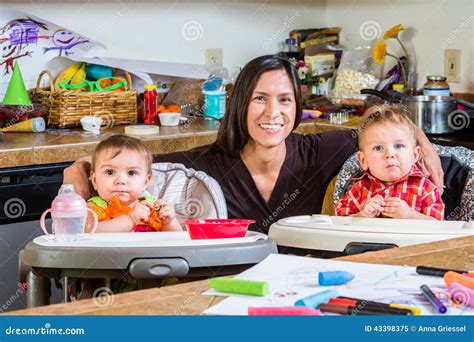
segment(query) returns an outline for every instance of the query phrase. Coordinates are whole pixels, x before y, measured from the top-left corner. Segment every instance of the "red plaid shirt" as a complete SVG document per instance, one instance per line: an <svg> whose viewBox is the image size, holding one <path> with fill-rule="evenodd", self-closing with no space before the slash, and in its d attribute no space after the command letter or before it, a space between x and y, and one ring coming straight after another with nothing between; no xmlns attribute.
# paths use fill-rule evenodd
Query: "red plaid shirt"
<svg viewBox="0 0 474 342"><path fill-rule="evenodd" d="M404 200L411 208L423 214L434 217L439 220L443 220L444 216L444 205L439 192L435 185L425 177L415 164L409 173L394 183L387 185L367 172L359 178L357 178L351 190L342 196L340 200L336 202L335 209L336 216L348 216L360 212L366 200L380 194L384 198L393 197L397 197Z"/></svg>

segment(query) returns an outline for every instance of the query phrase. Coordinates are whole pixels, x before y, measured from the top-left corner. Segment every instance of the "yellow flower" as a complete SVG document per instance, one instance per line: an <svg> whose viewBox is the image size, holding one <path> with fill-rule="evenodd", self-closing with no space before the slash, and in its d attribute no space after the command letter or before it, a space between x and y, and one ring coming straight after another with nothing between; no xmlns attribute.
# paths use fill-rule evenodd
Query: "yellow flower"
<svg viewBox="0 0 474 342"><path fill-rule="evenodd" d="M383 64L385 56L386 56L386 51L387 45L385 40L379 40L375 45L373 51L373 55L372 53L373 58L377 64Z"/></svg>
<svg viewBox="0 0 474 342"><path fill-rule="evenodd" d="M397 38L399 33L404 30L405 30L405 28L402 24L398 24L394 26L386 31L383 37L383 39L396 38Z"/></svg>

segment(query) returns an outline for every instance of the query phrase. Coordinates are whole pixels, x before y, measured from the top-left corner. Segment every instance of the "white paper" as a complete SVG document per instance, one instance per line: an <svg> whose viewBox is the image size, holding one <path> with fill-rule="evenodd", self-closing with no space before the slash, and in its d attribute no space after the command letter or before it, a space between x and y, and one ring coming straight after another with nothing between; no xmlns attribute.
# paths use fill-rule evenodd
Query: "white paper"
<svg viewBox="0 0 474 342"><path fill-rule="evenodd" d="M52 62L57 56L80 58L85 58L103 55L106 50L105 46L99 42L50 22L26 13L8 8L1 8L2 14L0 18L0 73L1 77L0 88L0 94L4 94L12 74L14 64L18 63L27 88L33 87L40 72L45 69L51 70L53 65L58 65Z"/></svg>
<svg viewBox="0 0 474 342"><path fill-rule="evenodd" d="M204 314L225 315L234 315L246 314L248 306L293 306L296 300L330 289L338 291L339 295L391 304L405 305L420 308L423 315L430 315L434 314L431 306L421 294L419 289L421 285L426 284L435 292L446 292L447 288L442 277L433 277L417 275L414 267L397 266L360 263L283 255L272 254L259 264L240 274L235 278L240 279L269 282L269 296L259 297L240 295L218 292L211 289L202 294L225 296L229 297L218 304L206 310ZM345 271L353 273L355 277L352 281L344 285L336 286L318 286L318 273L324 271ZM461 308L448 307L448 315L474 315L474 310L465 307Z"/></svg>

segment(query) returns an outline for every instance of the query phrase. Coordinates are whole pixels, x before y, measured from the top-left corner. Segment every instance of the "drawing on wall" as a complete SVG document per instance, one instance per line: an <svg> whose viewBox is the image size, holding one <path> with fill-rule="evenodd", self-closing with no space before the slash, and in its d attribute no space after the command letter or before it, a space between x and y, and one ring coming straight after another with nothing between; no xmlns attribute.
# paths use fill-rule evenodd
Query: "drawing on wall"
<svg viewBox="0 0 474 342"><path fill-rule="evenodd" d="M40 30L48 30L48 24L35 20L30 17L22 18L11 20L2 27L0 28L1 60L0 65L4 66L5 70L4 75L8 74L13 70L14 62L19 59L25 57L31 57L34 52L30 49L30 45L36 45L39 39L49 39L49 35L40 35Z"/></svg>
<svg viewBox="0 0 474 342"><path fill-rule="evenodd" d="M64 51L64 55L67 56L73 53L71 50L76 46L80 44L89 43L89 41L83 37L71 31L64 29L57 29L53 34L51 39L54 46L48 47L44 47L43 53L45 54L49 51L59 51L58 56L62 56Z"/></svg>

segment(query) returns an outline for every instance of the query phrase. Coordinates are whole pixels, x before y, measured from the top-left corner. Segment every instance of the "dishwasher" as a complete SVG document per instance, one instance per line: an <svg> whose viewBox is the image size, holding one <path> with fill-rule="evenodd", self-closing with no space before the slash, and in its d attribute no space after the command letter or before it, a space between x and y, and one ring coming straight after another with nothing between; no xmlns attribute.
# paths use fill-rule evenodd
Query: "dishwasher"
<svg viewBox="0 0 474 342"><path fill-rule="evenodd" d="M26 307L26 289L19 281L19 254L26 244L43 233L39 225L39 219L43 211L49 208L63 181L63 170L72 163L61 163L18 167L4 168L0 169L0 303L0 312L21 309ZM60 291L53 286L51 293L52 298L60 298Z"/></svg>

